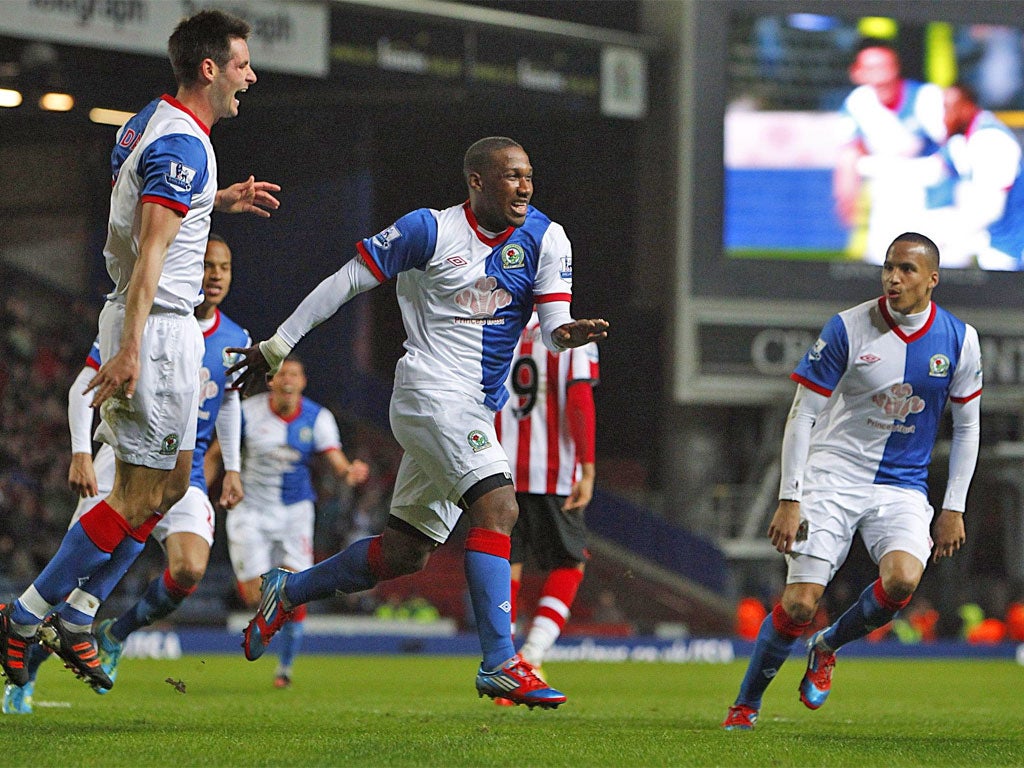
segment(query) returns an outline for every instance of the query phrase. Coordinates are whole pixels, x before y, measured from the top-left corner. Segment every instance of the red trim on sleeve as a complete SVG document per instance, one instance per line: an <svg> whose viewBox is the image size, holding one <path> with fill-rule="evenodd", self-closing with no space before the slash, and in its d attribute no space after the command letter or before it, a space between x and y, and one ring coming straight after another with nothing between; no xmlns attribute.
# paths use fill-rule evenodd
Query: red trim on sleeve
<svg viewBox="0 0 1024 768"><path fill-rule="evenodd" d="M144 195L141 199L141 203L150 203L157 204L181 214L186 215L190 210L189 206L183 204L177 201L154 195Z"/></svg>
<svg viewBox="0 0 1024 768"><path fill-rule="evenodd" d="M368 268L377 280L381 283L385 282L387 278L372 256L369 251L365 246L361 240L356 243L356 249L362 257Z"/></svg>
<svg viewBox="0 0 1024 768"><path fill-rule="evenodd" d="M553 294L547 294L535 297L535 304L548 303L558 301L571 302L571 293L555 293Z"/></svg>
<svg viewBox="0 0 1024 768"><path fill-rule="evenodd" d="M100 366L97 362L90 357L87 357L85 361L85 367L88 367L98 371Z"/></svg>
<svg viewBox="0 0 1024 768"><path fill-rule="evenodd" d="M813 391L826 397L830 397L832 393L832 390L825 388L794 372L789 376L792 380L804 386Z"/></svg>
<svg viewBox="0 0 1024 768"><path fill-rule="evenodd" d="M950 401L960 404L966 403L980 396L983 390L979 389L974 393L964 397L950 397Z"/></svg>
<svg viewBox="0 0 1024 768"><path fill-rule="evenodd" d="M567 420L570 433L574 441L578 461L582 463L593 463L595 459L596 413L592 386L587 382L578 380L568 385L566 399Z"/></svg>

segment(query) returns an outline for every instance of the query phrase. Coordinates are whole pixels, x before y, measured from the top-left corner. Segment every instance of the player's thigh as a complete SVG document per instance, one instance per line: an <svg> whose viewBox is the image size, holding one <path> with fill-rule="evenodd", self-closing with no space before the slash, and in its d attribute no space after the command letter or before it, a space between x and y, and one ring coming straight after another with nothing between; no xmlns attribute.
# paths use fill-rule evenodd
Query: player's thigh
<svg viewBox="0 0 1024 768"><path fill-rule="evenodd" d="M236 579L240 582L245 582L255 579L272 568L272 542L264 528L262 517L259 510L244 501L227 512L225 520L225 531L227 539L229 556Z"/></svg>
<svg viewBox="0 0 1024 768"><path fill-rule="evenodd" d="M872 513L864 518L859 529L866 548L873 561L878 564L886 554L896 551L908 552L926 567L931 553L932 543L930 527L934 512L925 495L920 491L890 486L875 486L876 490Z"/></svg>
<svg viewBox="0 0 1024 768"><path fill-rule="evenodd" d="M152 535L162 546L169 535L180 533L190 533L200 537L205 541L209 548L214 542L215 514L211 503L206 493L202 489L190 484L182 499L172 506L153 530Z"/></svg>
<svg viewBox="0 0 1024 768"><path fill-rule="evenodd" d="M848 556L854 536L863 513L870 503L869 487L838 488L812 485L805 488L800 508L802 523L806 523L806 537L794 543L791 554L787 556L787 583L806 583L827 584Z"/></svg>
<svg viewBox="0 0 1024 768"><path fill-rule="evenodd" d="M390 417L393 432L405 451L415 462L417 469L428 477L444 499L457 504L465 492L479 481L496 474L511 475L507 457L496 437L493 412L469 396L457 392L419 391L396 388L391 400Z"/></svg>
<svg viewBox="0 0 1024 768"><path fill-rule="evenodd" d="M111 397L99 408L102 420L96 432L96 438L112 446L118 458L126 463L166 470L174 469L179 450L193 450L195 443L199 382L198 374L203 354L202 335L194 318L168 314L154 314L146 319L140 353L140 369L135 391L131 400L119 394ZM100 314L100 339L102 360L109 360L117 351L124 322L123 306L108 303Z"/></svg>
<svg viewBox="0 0 1024 768"><path fill-rule="evenodd" d="M392 496L390 515L406 523L432 540L441 544L447 540L460 519L462 511L454 502L448 501L429 475L421 469L410 453L405 453L401 459Z"/></svg>

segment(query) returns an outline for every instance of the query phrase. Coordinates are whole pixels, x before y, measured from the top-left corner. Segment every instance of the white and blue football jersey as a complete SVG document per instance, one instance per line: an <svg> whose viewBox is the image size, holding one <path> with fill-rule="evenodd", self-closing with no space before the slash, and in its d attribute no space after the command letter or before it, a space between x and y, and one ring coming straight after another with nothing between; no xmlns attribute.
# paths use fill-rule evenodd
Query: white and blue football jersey
<svg viewBox="0 0 1024 768"><path fill-rule="evenodd" d="M330 410L306 398L302 398L298 411L289 418L281 417L271 409L269 391L242 400L243 439L242 444L242 480L248 507L259 509L262 503L268 510L306 500L315 501L316 497L311 478L310 464L314 454L342 449L336 420Z"/></svg>
<svg viewBox="0 0 1024 768"><path fill-rule="evenodd" d="M1014 133L991 112L982 110L974 119L960 142L954 137L942 148L942 155L955 181L974 185L983 190L989 188L1005 190L1007 195L1001 216L987 227L992 247L1017 260L1018 265L1024 265L1024 154Z"/></svg>
<svg viewBox="0 0 1024 768"><path fill-rule="evenodd" d="M504 384L518 337L529 319L535 303L571 300L572 272L571 245L562 227L531 206L522 227L510 227L493 238L480 230L468 202L439 211L423 208L405 215L381 233L357 243L357 250L380 282L398 274L397 293L407 336L404 354L396 368L396 384L412 389L435 389L464 392L497 412L509 396Z"/></svg>
<svg viewBox="0 0 1024 768"><path fill-rule="evenodd" d="M196 443L190 482L205 492L207 490L204 469L204 459L215 432L216 422L225 393L232 385L235 377L228 381L226 371L237 360L237 355L230 355L224 351L229 347L244 348L252 344L248 332L216 308L212 325L203 331L205 351L199 374L200 386Z"/></svg>
<svg viewBox="0 0 1024 768"><path fill-rule="evenodd" d="M791 376L798 383L830 399L813 427L806 469L819 468L844 485L881 484L917 489L927 495L928 465L947 399L964 403L980 395L982 387L980 346L976 330L931 302L929 318L917 332L907 335L891 316L884 296L861 304L833 316Z"/></svg>
<svg viewBox="0 0 1024 768"><path fill-rule="evenodd" d="M869 154L896 157L914 157L930 155L937 150L945 137L943 94L938 86L904 79L900 101L891 108L881 103L873 87L866 85L858 86L844 100L841 110L841 139L843 143L858 141Z"/></svg>
<svg viewBox="0 0 1024 768"><path fill-rule="evenodd" d="M118 132L116 145L111 157L113 184L107 239L104 252L108 272L116 286L107 299L123 302L138 256L142 204L148 202L166 206L184 215L180 231L168 250L154 301L155 307L185 315L190 314L198 303L203 275L203 261L217 189L217 165L208 130L186 107L165 94L129 120Z"/></svg>

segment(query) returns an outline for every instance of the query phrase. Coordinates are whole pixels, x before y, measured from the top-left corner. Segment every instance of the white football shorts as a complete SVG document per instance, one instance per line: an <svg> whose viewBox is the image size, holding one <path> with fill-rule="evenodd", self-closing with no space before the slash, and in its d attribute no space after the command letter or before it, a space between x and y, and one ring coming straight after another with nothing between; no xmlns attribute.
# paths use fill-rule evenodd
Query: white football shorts
<svg viewBox="0 0 1024 768"><path fill-rule="evenodd" d="M793 555L787 556L787 583L814 583L825 585L831 580L848 555L855 532L859 532L871 558L877 564L885 554L894 551L906 551L927 566L933 543L929 532L934 511L925 495L918 490L886 485L863 485L839 488L814 482L816 473L808 472L801 505L801 517L809 523L807 540L793 545Z"/></svg>
<svg viewBox="0 0 1024 768"><path fill-rule="evenodd" d="M252 581L276 566L293 571L305 570L313 565L314 503L309 500L269 507L263 502L253 503L245 499L226 513L226 529L229 554L236 579L240 582Z"/></svg>
<svg viewBox="0 0 1024 768"><path fill-rule="evenodd" d="M397 475L390 512L437 542L445 543L463 512L457 503L465 492L479 481L497 474L511 475L508 459L496 436L493 411L467 395L455 391L411 390L395 387L390 406L390 421L393 433L405 451Z"/></svg>
<svg viewBox="0 0 1024 768"><path fill-rule="evenodd" d="M174 468L179 450L194 450L198 414L199 372L204 352L202 333L193 315L185 316L167 312L156 312L147 318L142 339L139 377L133 398L129 400L122 395L111 396L100 408L101 421L94 439L111 445L120 460L132 464L167 470ZM118 350L124 321L124 305L108 301L99 315L100 354L103 362L109 361Z"/></svg>
<svg viewBox="0 0 1024 768"><path fill-rule="evenodd" d="M172 506L153 530L151 536L162 546L167 537L174 533L192 533L203 538L212 546L214 540L215 522L215 514L211 503L206 493L191 484L182 499ZM78 521L80 517L109 495L112 489L115 473L115 459L111 446L104 444L99 449L94 459L94 469L97 479L98 495L80 499L70 523L69 527Z"/></svg>

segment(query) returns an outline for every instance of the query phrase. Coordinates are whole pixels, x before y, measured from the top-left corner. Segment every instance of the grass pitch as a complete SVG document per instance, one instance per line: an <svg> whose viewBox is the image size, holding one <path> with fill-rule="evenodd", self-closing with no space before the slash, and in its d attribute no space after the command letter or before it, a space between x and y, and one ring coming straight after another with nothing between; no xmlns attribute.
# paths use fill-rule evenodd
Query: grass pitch
<svg viewBox="0 0 1024 768"><path fill-rule="evenodd" d="M1024 766L1024 668L1009 661L839 660L832 699L816 713L798 703L797 685L804 669L798 657L790 660L769 689L756 732L724 732L718 727L735 695L746 664L712 665L652 663L551 663L545 670L556 686L566 691L570 700L557 711L498 707L477 697L473 685L476 659L447 657L304 656L297 661L292 689L278 691L271 686L275 658L249 663L239 656L193 656L174 661L124 660L115 690L99 697L53 660L41 669L33 716L1 716L3 766L363 766L572 766L858 766Z"/></svg>

